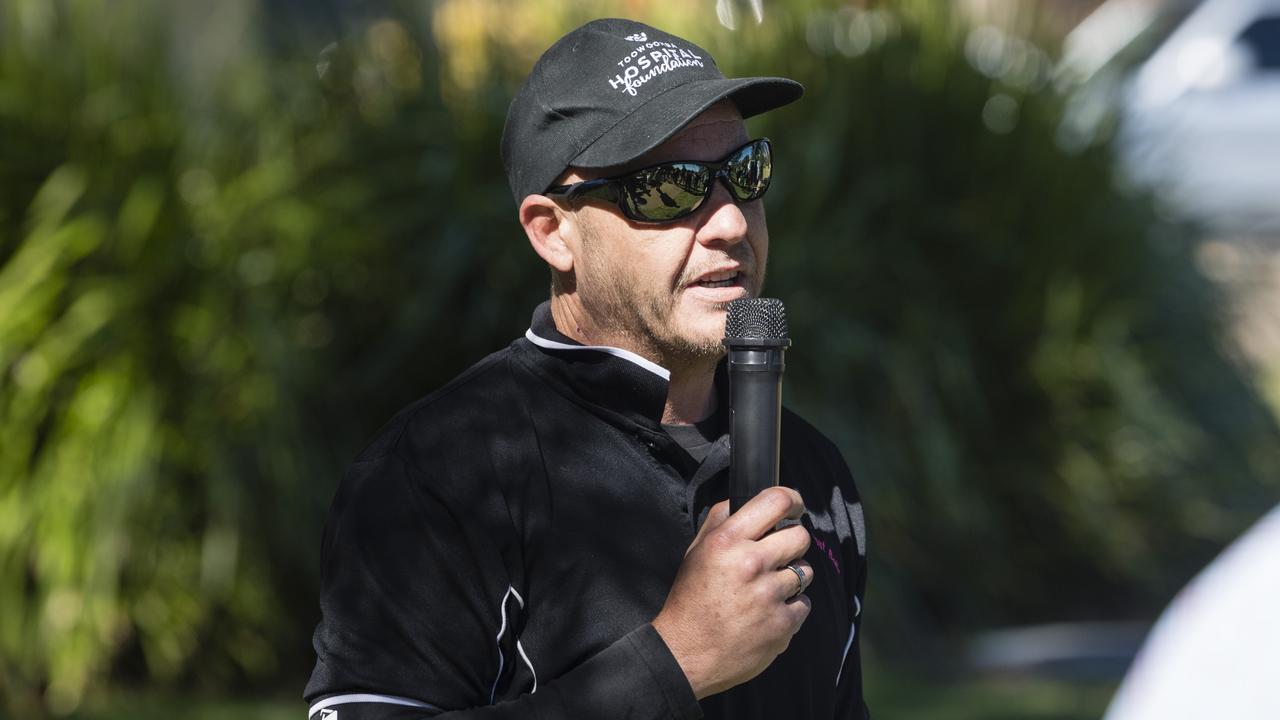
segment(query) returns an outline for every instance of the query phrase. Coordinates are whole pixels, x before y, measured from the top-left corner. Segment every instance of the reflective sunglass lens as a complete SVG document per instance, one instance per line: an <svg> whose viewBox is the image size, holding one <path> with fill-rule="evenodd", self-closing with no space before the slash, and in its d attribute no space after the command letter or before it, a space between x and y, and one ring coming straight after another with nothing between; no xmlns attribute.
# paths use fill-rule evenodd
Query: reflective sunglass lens
<svg viewBox="0 0 1280 720"><path fill-rule="evenodd" d="M768 144L761 140L745 148L726 162L724 172L732 187L736 198L740 201L752 200L762 196L769 186L771 174L771 158Z"/></svg>
<svg viewBox="0 0 1280 720"><path fill-rule="evenodd" d="M624 185L624 200L626 213L635 219L650 221L662 221L680 218L693 212L707 194L710 174L704 166L688 163L671 163L641 172Z"/></svg>

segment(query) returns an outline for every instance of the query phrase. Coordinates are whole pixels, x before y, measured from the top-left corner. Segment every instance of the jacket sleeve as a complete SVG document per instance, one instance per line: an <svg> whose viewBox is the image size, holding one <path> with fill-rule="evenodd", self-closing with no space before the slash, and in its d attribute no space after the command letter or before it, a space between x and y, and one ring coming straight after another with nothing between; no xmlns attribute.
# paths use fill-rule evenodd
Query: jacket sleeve
<svg viewBox="0 0 1280 720"><path fill-rule="evenodd" d="M678 664L652 625L642 625L558 677L538 677L519 643L525 599L509 572L482 497L453 496L418 477L403 459L393 453L351 466L334 499L322 544L321 591L322 618L313 637L318 662L306 690L310 720L470 719L624 717L644 720L700 718L702 712Z"/></svg>

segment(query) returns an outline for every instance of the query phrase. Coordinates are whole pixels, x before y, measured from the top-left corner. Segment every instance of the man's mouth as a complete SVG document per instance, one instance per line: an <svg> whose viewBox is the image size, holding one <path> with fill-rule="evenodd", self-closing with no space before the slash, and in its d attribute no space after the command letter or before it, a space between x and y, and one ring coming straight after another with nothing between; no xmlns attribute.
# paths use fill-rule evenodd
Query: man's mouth
<svg viewBox="0 0 1280 720"><path fill-rule="evenodd" d="M726 272L711 273L692 284L697 286L709 288L717 288L735 286L739 283L742 273L738 271L724 271Z"/></svg>

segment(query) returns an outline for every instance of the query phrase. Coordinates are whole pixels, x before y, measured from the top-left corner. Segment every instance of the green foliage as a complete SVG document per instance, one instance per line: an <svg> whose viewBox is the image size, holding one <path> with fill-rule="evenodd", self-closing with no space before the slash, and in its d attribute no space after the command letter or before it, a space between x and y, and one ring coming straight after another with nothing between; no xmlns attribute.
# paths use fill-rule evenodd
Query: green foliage
<svg viewBox="0 0 1280 720"><path fill-rule="evenodd" d="M105 677L211 688L249 682L299 687L309 668L321 521L341 468L390 413L519 334L548 280L521 237L496 151L507 99L537 51L584 16L625 12L609 5L537 6L466 0L320 23L244 0L198 8L162 3L104 4L18 0L0 6L0 693L11 710L69 712ZM727 31L701 10L646 18L701 41L731 73L789 73L809 86L805 101L753 123L774 140L780 165L768 203L773 243L770 292L788 301L795 339L786 392L844 446L868 501L873 559L868 637L887 653L920 653L919 643L945 632L1016 620L1149 614L1219 546L1261 511L1276 488L1277 429L1221 338L1212 288L1193 270L1190 234L1151 215L1146 202L1115 189L1106 146L1065 152L1054 141L1060 105L1036 48L988 29L975 36L946 4L916 2L870 11L821 3L768 4L769 23Z"/></svg>
<svg viewBox="0 0 1280 720"><path fill-rule="evenodd" d="M16 708L73 709L90 683L115 666L123 675L214 685L286 675L299 686L314 620L319 528L339 470L390 411L490 347L495 328L510 337L521 320L497 318L501 309L530 303L497 279L523 271L507 258L508 238L489 230L501 184L490 160L474 166L468 159L490 154L455 132L431 84L429 47L392 21L364 23L331 54L321 78L313 60L263 42L268 24L253 2L228 2L210 9L21 2L4 7L0 129L5 145L0 286L0 365L3 370L0 568L0 696ZM433 333L462 356L427 353ZM480 123L479 143L494 133Z"/></svg>

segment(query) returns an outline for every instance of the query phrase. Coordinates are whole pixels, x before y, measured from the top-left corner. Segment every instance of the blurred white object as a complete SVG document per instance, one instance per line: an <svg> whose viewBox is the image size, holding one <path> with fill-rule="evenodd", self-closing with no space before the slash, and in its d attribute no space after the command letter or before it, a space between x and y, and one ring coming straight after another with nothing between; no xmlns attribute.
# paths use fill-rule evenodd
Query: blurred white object
<svg viewBox="0 0 1280 720"><path fill-rule="evenodd" d="M998 629L977 634L968 644L968 660L970 668L984 674L1003 674L1030 675L1077 680L1114 680L1120 677L1135 656L1150 628L1149 624L1130 622L1070 622Z"/></svg>
<svg viewBox="0 0 1280 720"><path fill-rule="evenodd" d="M721 25L730 30L737 30L737 12L734 6L739 0L716 0L716 13ZM763 23L763 0L746 0L757 25Z"/></svg>
<svg viewBox="0 0 1280 720"><path fill-rule="evenodd" d="M1217 718L1236 720L1275 720L1280 717L1280 507L1276 508L1231 546L1181 592L1159 620L1113 700L1105 720L1171 720Z"/></svg>
<svg viewBox="0 0 1280 720"><path fill-rule="evenodd" d="M1138 69L1125 96L1120 147L1125 166L1136 181L1159 188L1174 210L1221 227L1280 227L1280 0L1204 0Z"/></svg>
<svg viewBox="0 0 1280 720"><path fill-rule="evenodd" d="M1106 0L1064 38L1061 58L1057 73L1061 83L1077 82L1094 76L1154 23L1167 3L1156 0Z"/></svg>

